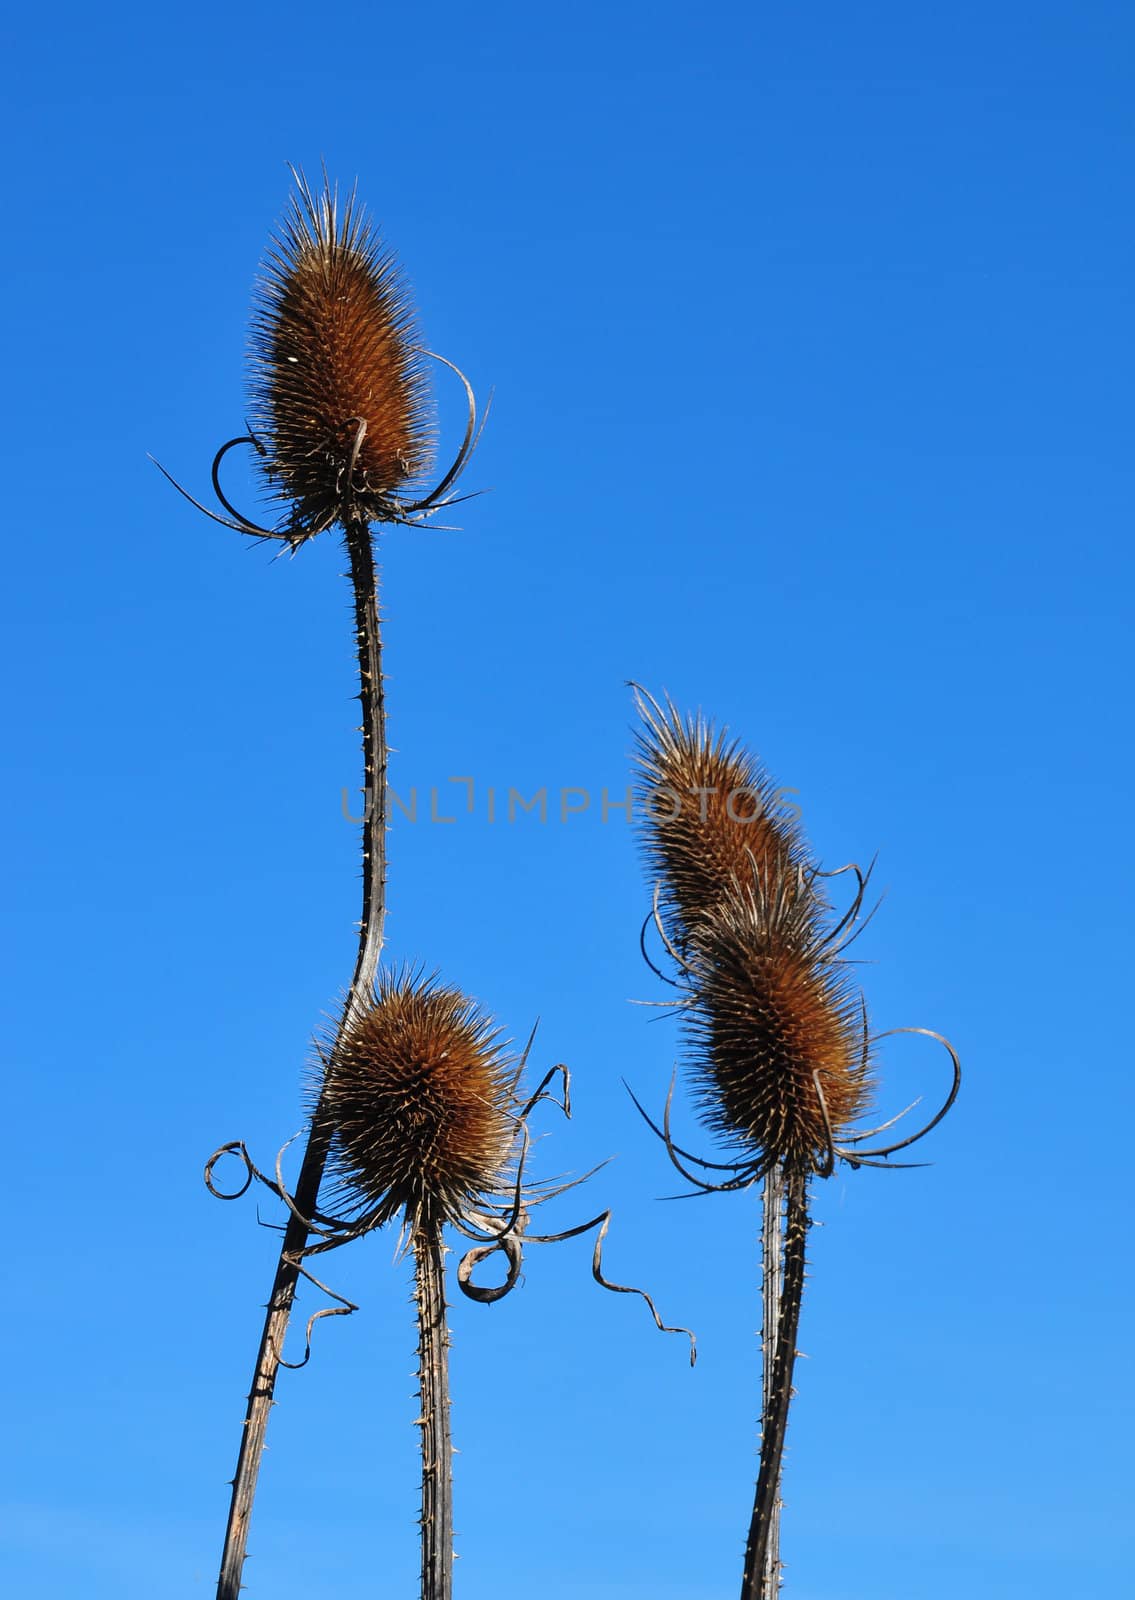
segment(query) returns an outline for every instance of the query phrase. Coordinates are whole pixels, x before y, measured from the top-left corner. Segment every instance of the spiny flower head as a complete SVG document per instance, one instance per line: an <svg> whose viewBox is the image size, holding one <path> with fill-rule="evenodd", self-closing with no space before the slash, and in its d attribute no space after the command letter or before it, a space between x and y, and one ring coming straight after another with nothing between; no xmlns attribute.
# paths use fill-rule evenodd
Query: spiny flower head
<svg viewBox="0 0 1135 1600"><path fill-rule="evenodd" d="M864 1109L870 1094L870 1055L862 1000L838 954L839 932L823 928L814 903L800 891L800 872L789 867L768 882L751 870L747 884L734 886L699 928L696 957L691 961L687 1028L702 1116L707 1125L740 1146L756 1172L781 1159L791 1171L829 1170L836 1140Z"/></svg>
<svg viewBox="0 0 1135 1600"><path fill-rule="evenodd" d="M288 504L290 532L304 538L347 516L371 522L389 517L396 492L428 467L432 442L426 385L409 296L400 268L350 194L343 204L328 184L315 196L301 174L295 173L297 187L265 263L254 306L251 345L251 427L263 452L261 461L275 495Z"/></svg>
<svg viewBox="0 0 1135 1600"><path fill-rule="evenodd" d="M330 1165L339 1188L356 1208L371 1214L376 1225L402 1213L410 1227L455 1220L505 1181L519 1126L513 1108L517 1072L505 1055L493 1023L461 992L410 972L381 974L371 1004L352 1007L327 1066L323 1103L334 1133Z"/></svg>
<svg viewBox="0 0 1135 1600"><path fill-rule="evenodd" d="M749 883L755 870L761 881L788 880L794 868L810 866L807 847L799 829L780 806L778 791L757 760L700 714L683 719L669 700L664 707L639 692L636 697L643 724L637 736L638 806L643 817L642 838L650 872L661 887L661 904L681 946L687 943L737 885Z"/></svg>

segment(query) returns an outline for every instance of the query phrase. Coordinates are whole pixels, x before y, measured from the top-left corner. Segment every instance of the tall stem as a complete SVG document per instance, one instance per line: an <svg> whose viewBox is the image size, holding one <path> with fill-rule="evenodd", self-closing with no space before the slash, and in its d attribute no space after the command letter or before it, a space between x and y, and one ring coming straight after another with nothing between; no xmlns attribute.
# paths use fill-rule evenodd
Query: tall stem
<svg viewBox="0 0 1135 1600"><path fill-rule="evenodd" d="M770 1540L779 1533L776 1514L781 1469L796 1354L796 1344L804 1279L808 1219L806 1174L788 1173L783 1181L786 1191L781 1298L771 1375L766 1384L759 1471L745 1558L741 1600L774 1600L776 1589L770 1587Z"/></svg>
<svg viewBox="0 0 1135 1600"><path fill-rule="evenodd" d="M771 1408L783 1279L784 1179L783 1166L777 1162L765 1176L762 1199L762 1417L768 1417ZM775 1600L779 1592L780 1573L779 1544L781 1503L778 1484L770 1516L764 1577L767 1600Z"/></svg>
<svg viewBox="0 0 1135 1600"><path fill-rule="evenodd" d="M421 1405L422 1500L421 1505L421 1600L451 1600L453 1555L452 1453L448 1375L448 1334L444 1285L444 1247L439 1226L433 1224L420 1226L413 1237L419 1333L419 1385Z"/></svg>
<svg viewBox="0 0 1135 1600"><path fill-rule="evenodd" d="M355 970L342 1019L372 990L382 945L385 902L385 853L387 750L374 554L369 525L353 518L344 525L354 591L356 636L360 684L366 802L363 829L363 873L362 916ZM249 1393L228 1519L216 1600L238 1600L252 1508L284 1342L309 1230L293 1212L289 1212ZM315 1211L330 1142L321 1096L314 1112L295 1193L296 1210L305 1218Z"/></svg>

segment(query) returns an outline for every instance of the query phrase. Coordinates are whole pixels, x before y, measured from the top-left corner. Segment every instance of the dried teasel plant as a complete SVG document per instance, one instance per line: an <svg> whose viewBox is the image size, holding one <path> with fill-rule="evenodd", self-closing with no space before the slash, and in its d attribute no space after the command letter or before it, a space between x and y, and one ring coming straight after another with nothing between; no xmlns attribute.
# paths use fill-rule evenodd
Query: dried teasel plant
<svg viewBox="0 0 1135 1600"><path fill-rule="evenodd" d="M809 1180L831 1175L840 1160L850 1166L892 1166L889 1156L921 1139L946 1115L958 1093L961 1067L949 1041L931 1030L911 1027L872 1035L864 1001L845 953L873 913L862 913L870 873L851 865L825 874L814 859L796 820L776 804L780 793L756 760L702 717L686 718L633 685L640 722L637 751L643 851L654 881L653 908L643 930L643 954L655 972L678 991L673 1005L684 1018L688 1058L700 1120L726 1145L726 1160L705 1160L674 1142L671 1130L672 1081L660 1126L635 1102L694 1193L730 1192L762 1182L762 1407L760 1463L744 1561L741 1600L773 1600L780 1588L780 1480L805 1270ZM900 1119L864 1131L856 1126L873 1096L876 1046L897 1032L919 1034L941 1042L954 1067L950 1091L937 1113L918 1131L884 1146L870 1143ZM847 873L856 884L850 907L840 916L831 906L830 883ZM673 965L673 976L663 973L646 952L645 936L652 923Z"/></svg>
<svg viewBox="0 0 1135 1600"><path fill-rule="evenodd" d="M561 1064L546 1073L533 1093L525 1095L520 1086L534 1038L514 1060L491 1020L462 993L412 971L383 972L369 1001L349 1007L341 1027L322 1043L316 1103L331 1132L327 1208L304 1216L283 1181L281 1151L273 1179L259 1171L241 1142L225 1145L210 1158L205 1180L218 1196L213 1169L225 1154L237 1155L246 1170L241 1195L255 1179L279 1197L315 1240L294 1259L297 1270L340 1303L309 1318L303 1364L310 1355L313 1323L357 1308L315 1278L304 1261L394 1222L415 1262L422 1468L421 1529L421 1600L450 1600L452 1592L453 1526L447 1310L444 1275L447 1226L472 1243L457 1266L457 1287L470 1299L489 1304L507 1295L519 1282L524 1244L558 1242L596 1230L591 1275L604 1289L641 1296L660 1331L685 1333L695 1358L693 1333L663 1324L649 1293L612 1282L603 1274L602 1253L611 1218L609 1209L564 1231L537 1234L530 1230L532 1211L592 1177L532 1183L525 1171L531 1144L529 1114L548 1100L570 1117L570 1076ZM474 1268L500 1251L508 1265L504 1282L493 1287L473 1282ZM561 1099L548 1088L558 1081Z"/></svg>
<svg viewBox="0 0 1135 1600"><path fill-rule="evenodd" d="M302 172L292 167L295 191L267 255L254 297L249 376L252 428L220 445L210 475L221 514L200 503L155 462L182 495L214 521L259 540L278 541L294 549L337 523L346 530L384 522L420 526L460 498L451 492L475 448L488 411L479 420L472 386L458 366L422 345L403 273L351 191L342 201L325 176L322 191L314 192ZM432 359L455 373L464 388L468 410L465 436L450 466L430 489L417 489L432 461L434 435L425 366ZM220 469L228 453L250 445L271 497L282 503L282 518L275 524L262 524L235 509L220 485Z"/></svg>
<svg viewBox="0 0 1135 1600"><path fill-rule="evenodd" d="M748 880L753 860L764 878L811 866L807 845L795 819L781 803L783 793L744 748L699 716L683 722L668 702L664 709L636 685L636 702L642 725L637 747L639 811L649 820L641 835L649 872L658 889L658 905L665 922L682 942L696 935L737 881ZM653 919L653 912L644 922L644 934Z"/></svg>
<svg viewBox="0 0 1135 1600"><path fill-rule="evenodd" d="M326 178L318 191L294 168L295 192L266 259L254 302L249 375L252 427L221 445L212 461L212 483L220 511L209 509L160 469L193 505L224 527L295 552L310 539L337 524L345 541L353 588L363 738L364 792L362 913L354 972L343 1016L345 1027L358 1005L369 1005L384 936L387 744L373 528L387 523L421 527L460 498L454 490L485 425L468 380L454 364L421 345L402 272L351 192L343 199ZM271 1292L241 1435L217 1594L219 1600L238 1600L251 1512L286 1331L309 1233L306 1219L315 1217L332 1133L324 1109L316 1104ZM423 485L435 444L425 373L430 359L453 371L463 385L468 411L464 436L452 462L431 488ZM221 487L221 468L231 450L249 446L279 513L275 521L259 522L237 510Z"/></svg>

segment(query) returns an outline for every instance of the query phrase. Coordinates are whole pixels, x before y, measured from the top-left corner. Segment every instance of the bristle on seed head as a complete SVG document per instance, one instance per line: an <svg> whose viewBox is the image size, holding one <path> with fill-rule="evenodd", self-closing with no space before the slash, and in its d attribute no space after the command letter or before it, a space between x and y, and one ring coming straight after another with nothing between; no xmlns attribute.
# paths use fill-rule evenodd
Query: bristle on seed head
<svg viewBox="0 0 1135 1600"><path fill-rule="evenodd" d="M870 1094L870 1051L862 1000L845 964L831 949L832 934L822 928L815 905L799 892L800 874L790 868L770 882L751 872L748 886L733 888L699 929L687 1025L700 1109L706 1125L741 1146L759 1168L782 1160L790 1171L830 1170L834 1142L864 1109Z"/></svg>
<svg viewBox="0 0 1135 1600"><path fill-rule="evenodd" d="M260 458L274 494L288 505L290 529L303 538L348 516L370 522L389 518L396 493L428 468L432 443L428 394L408 290L395 258L387 251L351 193L343 202L327 181L315 195L301 173L295 173L296 189L268 256L256 292L251 337L251 426L264 453Z"/></svg>
<svg viewBox="0 0 1135 1600"><path fill-rule="evenodd" d="M781 806L773 782L757 760L700 714L684 719L668 699L663 706L641 691L635 693L642 724L637 735L638 801L642 841L649 871L660 887L662 907L680 945L686 944L733 889L750 882L755 869L760 879L787 878L793 869L812 866L802 834Z"/></svg>
<svg viewBox="0 0 1135 1600"><path fill-rule="evenodd" d="M371 1004L352 1010L336 1042L326 1072L323 1101L333 1132L330 1168L338 1187L356 1208L371 1213L377 1224L402 1214L410 1226L454 1220L479 1197L501 1185L516 1142L517 1123L512 1111L516 1072L504 1055L495 1025L462 993L411 972L381 974Z"/></svg>

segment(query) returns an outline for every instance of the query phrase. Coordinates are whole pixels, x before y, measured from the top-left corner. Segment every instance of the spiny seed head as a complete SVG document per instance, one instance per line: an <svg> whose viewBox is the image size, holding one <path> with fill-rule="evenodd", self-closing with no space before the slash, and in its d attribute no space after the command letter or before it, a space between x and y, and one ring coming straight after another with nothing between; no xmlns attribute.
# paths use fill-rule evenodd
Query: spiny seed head
<svg viewBox="0 0 1135 1600"><path fill-rule="evenodd" d="M790 869L769 885L750 872L749 885L733 889L700 928L687 1028L704 1122L766 1162L782 1158L791 1170L806 1171L827 1161L831 1144L813 1074L818 1078L834 1139L863 1111L870 1092L870 1062L862 1000L848 976L848 966L831 953L832 933L818 927L816 907L798 893L799 874Z"/></svg>
<svg viewBox="0 0 1135 1600"><path fill-rule="evenodd" d="M428 467L432 442L427 390L409 296L400 268L350 194L343 204L328 183L314 196L302 174L296 173L296 188L262 270L254 304L251 344L251 428L265 451L261 461L274 493L288 505L291 532L307 537L346 515L371 522L389 517L397 491Z"/></svg>
<svg viewBox="0 0 1135 1600"><path fill-rule="evenodd" d="M638 705L643 724L637 736L638 808L643 818L642 839L650 873L661 886L661 901L681 945L689 941L736 885L750 883L754 868L764 882L810 865L807 846L795 822L787 817L771 779L757 760L701 715L683 719L669 699L663 707L639 694Z"/></svg>
<svg viewBox="0 0 1135 1600"><path fill-rule="evenodd" d="M402 1213L411 1226L455 1220L481 1195L502 1183L515 1143L517 1123L512 1111L515 1073L502 1051L498 1032L473 1001L431 979L410 972L381 974L371 1004L353 1009L335 1045L326 1072L323 1102L334 1131L330 1166L339 1187L353 1205L384 1222Z"/></svg>

